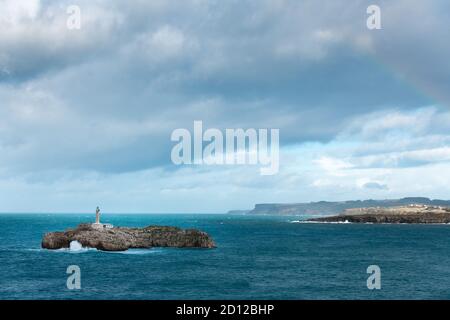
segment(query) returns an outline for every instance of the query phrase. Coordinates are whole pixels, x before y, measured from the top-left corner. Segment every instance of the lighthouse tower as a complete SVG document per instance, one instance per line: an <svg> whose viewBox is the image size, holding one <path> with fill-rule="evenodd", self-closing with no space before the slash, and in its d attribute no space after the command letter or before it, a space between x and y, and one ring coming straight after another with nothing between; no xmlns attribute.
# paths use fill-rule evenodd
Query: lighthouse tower
<svg viewBox="0 0 450 320"><path fill-rule="evenodd" d="M91 226L95 229L99 230L112 229L113 227L113 225L108 223L106 224L100 222L100 210L98 206L97 205L96 212L96 216L95 223L91 224Z"/></svg>
<svg viewBox="0 0 450 320"><path fill-rule="evenodd" d="M97 205L96 212L96 217L95 224L100 224L100 210L98 206Z"/></svg>

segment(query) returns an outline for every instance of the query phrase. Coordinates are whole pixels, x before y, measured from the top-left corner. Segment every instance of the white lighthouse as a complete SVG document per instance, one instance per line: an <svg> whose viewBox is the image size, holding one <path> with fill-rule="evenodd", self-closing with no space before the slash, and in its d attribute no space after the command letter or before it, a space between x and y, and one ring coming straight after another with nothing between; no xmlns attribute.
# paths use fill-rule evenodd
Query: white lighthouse
<svg viewBox="0 0 450 320"><path fill-rule="evenodd" d="M97 205L96 212L96 216L95 223L92 224L92 227L98 230L111 229L113 228L113 225L109 224L104 224L100 222L100 210L98 206Z"/></svg>
<svg viewBox="0 0 450 320"><path fill-rule="evenodd" d="M98 206L97 205L96 212L96 217L95 224L100 224L100 210Z"/></svg>

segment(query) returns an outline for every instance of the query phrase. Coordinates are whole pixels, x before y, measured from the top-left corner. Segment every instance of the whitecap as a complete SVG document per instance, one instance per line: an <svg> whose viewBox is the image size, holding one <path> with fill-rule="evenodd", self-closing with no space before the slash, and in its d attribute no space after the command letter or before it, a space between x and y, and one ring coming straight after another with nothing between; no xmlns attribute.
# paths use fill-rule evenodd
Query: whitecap
<svg viewBox="0 0 450 320"><path fill-rule="evenodd" d="M78 251L76 252L83 250L83 248L81 244L80 242L79 244L79 242L75 240L76 241L71 241L70 244L69 250L72 251Z"/></svg>
<svg viewBox="0 0 450 320"><path fill-rule="evenodd" d="M156 253L161 252L161 249L149 248L151 249L129 249L125 251L108 251L107 253L123 254L128 255L139 255L152 254Z"/></svg>
<svg viewBox="0 0 450 320"><path fill-rule="evenodd" d="M317 221L299 220L293 220L295 221L290 221L290 223L294 223L309 224L352 224L352 222L347 221L349 220L341 221Z"/></svg>
<svg viewBox="0 0 450 320"><path fill-rule="evenodd" d="M62 248L54 250L47 250L50 251L54 252L73 253L73 254L84 253L90 251L99 251L95 248L91 248L83 247L82 244L75 240L70 242L69 248Z"/></svg>

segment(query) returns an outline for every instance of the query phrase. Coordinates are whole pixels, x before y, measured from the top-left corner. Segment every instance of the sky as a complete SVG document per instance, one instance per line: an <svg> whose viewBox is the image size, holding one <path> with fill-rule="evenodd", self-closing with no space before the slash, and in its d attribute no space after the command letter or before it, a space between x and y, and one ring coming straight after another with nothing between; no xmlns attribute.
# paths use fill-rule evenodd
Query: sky
<svg viewBox="0 0 450 320"><path fill-rule="evenodd" d="M0 0L0 212L93 212L98 204L105 212L168 213L213 213L252 208L255 203L328 201L395 198L410 196L450 199L450 41L450 2L443 0L350 1L246 0L124 1L78 0ZM205 128L272 128L280 131L280 166L278 174L265 176L253 165L215 166L173 164L170 157L172 148L171 133L178 128L192 129L194 120L201 120ZM367 6L377 4L381 10L381 30L367 29ZM67 28L68 8L71 4L80 7L80 29Z"/></svg>

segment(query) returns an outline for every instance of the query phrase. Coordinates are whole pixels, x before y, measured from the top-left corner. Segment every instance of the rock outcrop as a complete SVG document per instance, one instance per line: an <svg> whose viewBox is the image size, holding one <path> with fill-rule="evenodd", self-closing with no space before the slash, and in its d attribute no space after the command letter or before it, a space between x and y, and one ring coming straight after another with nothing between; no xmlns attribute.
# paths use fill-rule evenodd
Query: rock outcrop
<svg viewBox="0 0 450 320"><path fill-rule="evenodd" d="M450 208L444 207L431 207L423 205L412 205L408 206L404 206L387 208L367 208L351 209L345 210L343 214L332 216L309 219L308 221L319 222L340 222L363 223L400 223L423 224L435 224L450 223Z"/></svg>
<svg viewBox="0 0 450 320"><path fill-rule="evenodd" d="M51 249L69 248L72 241L78 241L83 247L94 248L105 251L123 251L132 248L171 247L176 247L181 248L185 247L190 248L215 248L215 244L211 237L206 233L195 229L181 229L176 227L166 226L150 226L143 228L136 228L116 227L102 230L97 228L93 228L91 224L80 224L77 228L67 230L63 232L52 232L45 234L42 240L42 248Z"/></svg>

